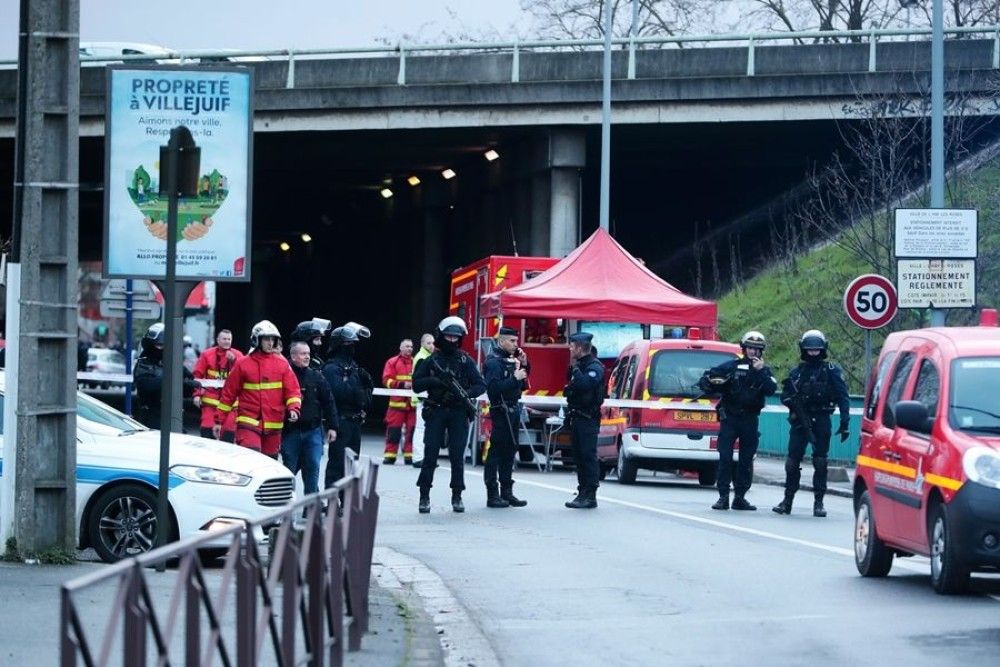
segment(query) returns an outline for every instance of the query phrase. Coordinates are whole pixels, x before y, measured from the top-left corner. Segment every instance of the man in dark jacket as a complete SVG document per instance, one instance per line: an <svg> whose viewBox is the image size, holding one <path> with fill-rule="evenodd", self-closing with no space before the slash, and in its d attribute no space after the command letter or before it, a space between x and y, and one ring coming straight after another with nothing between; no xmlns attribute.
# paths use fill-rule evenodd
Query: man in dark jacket
<svg viewBox="0 0 1000 667"><path fill-rule="evenodd" d="M600 424L600 409L604 399L604 369L594 352L593 335L585 332L578 332L569 336L568 343L572 363L568 373L568 382L562 391L567 401L566 426L570 433L578 482L577 496L564 504L568 509L597 509L596 491L599 485L599 465L597 455L597 441Z"/></svg>
<svg viewBox="0 0 1000 667"><path fill-rule="evenodd" d="M137 360L133 373L133 379L137 393L137 403L136 418L148 428L159 430L161 422L162 390L164 369L163 364L163 355L165 336L165 329L163 323L154 323L147 331L141 340L142 352ZM184 368L183 373L183 397L191 397L198 386L191 372Z"/></svg>
<svg viewBox="0 0 1000 667"><path fill-rule="evenodd" d="M513 459L517 450L520 421L520 407L518 402L527 384L529 367L526 355L518 346L517 330L510 327L500 327L496 341L496 346L485 362L483 373L490 405L490 415L492 426L489 449L485 463L484 477L487 493L487 508L523 507L528 503L514 496L512 490Z"/></svg>
<svg viewBox="0 0 1000 667"><path fill-rule="evenodd" d="M331 355L323 368L323 374L333 394L339 419L338 438L330 443L325 478L325 488L329 488L345 474L344 456L348 447L357 455L360 451L361 429L371 405L371 398L374 387L373 381L369 373L358 365L354 358L356 346L360 339L370 337L370 329L352 321L333 330L330 337Z"/></svg>
<svg viewBox="0 0 1000 667"><path fill-rule="evenodd" d="M301 470L305 495L318 492L319 467L323 451L324 440L332 445L337 440L338 420L334 399L328 384L322 373L310 367L310 345L304 341L298 341L291 344L290 349L291 366L299 383L302 400L299 418L293 422L286 420L282 433L281 451L282 461L294 475Z"/></svg>

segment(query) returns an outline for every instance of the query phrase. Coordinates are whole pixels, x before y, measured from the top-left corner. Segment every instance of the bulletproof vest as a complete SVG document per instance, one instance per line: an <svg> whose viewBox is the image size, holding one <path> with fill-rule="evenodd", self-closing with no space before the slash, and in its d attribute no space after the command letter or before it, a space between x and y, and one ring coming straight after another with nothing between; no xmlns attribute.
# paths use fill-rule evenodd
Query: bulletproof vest
<svg viewBox="0 0 1000 667"><path fill-rule="evenodd" d="M465 368L466 356L463 352L457 351L451 355L438 352L433 353L428 359L430 363L430 375L439 379L446 383L451 381L446 377L450 373L455 377L464 390L471 386ZM428 389L428 401L433 404L449 406L458 404L460 399L449 389L445 387L435 386Z"/></svg>
<svg viewBox="0 0 1000 667"><path fill-rule="evenodd" d="M501 352L495 352L487 359L487 365L499 368L501 373L499 380L506 381L513 377L516 365L513 358L505 353ZM522 383L518 382L516 388L501 392L500 397L507 407L515 407L522 394ZM487 377L487 383L492 378ZM495 398L491 396L491 401ZM489 385L487 389L489 392Z"/></svg>
<svg viewBox="0 0 1000 667"><path fill-rule="evenodd" d="M764 403L759 387L756 387L750 374L750 362L746 359L740 359L735 364L733 374L727 386L727 390L722 399L730 408L744 410L744 409L759 410Z"/></svg>
<svg viewBox="0 0 1000 667"><path fill-rule="evenodd" d="M801 395L806 405L810 408L825 408L831 403L833 391L828 362L818 364L804 364L800 366L800 372L797 387L797 393Z"/></svg>

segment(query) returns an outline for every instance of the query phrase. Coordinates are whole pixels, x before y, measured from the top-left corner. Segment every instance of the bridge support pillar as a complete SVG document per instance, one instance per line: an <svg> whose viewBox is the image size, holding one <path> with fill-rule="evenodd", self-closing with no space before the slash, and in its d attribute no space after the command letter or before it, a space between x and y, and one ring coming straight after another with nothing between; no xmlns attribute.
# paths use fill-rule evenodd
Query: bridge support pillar
<svg viewBox="0 0 1000 667"><path fill-rule="evenodd" d="M536 147L534 158L535 171L532 181L531 224L531 254L563 257L574 249L579 242L581 186L580 173L586 162L586 139L583 129L554 129Z"/></svg>

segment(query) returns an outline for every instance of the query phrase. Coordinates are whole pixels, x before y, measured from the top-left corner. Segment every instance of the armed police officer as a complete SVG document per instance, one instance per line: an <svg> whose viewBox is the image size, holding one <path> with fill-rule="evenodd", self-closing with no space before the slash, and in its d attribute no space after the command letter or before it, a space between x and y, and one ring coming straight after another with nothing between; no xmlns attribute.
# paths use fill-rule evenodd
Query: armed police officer
<svg viewBox="0 0 1000 667"><path fill-rule="evenodd" d="M303 342L308 344L310 355L309 367L320 371L324 366L331 330L331 321L315 317L311 320L300 322L290 335L290 343Z"/></svg>
<svg viewBox="0 0 1000 667"><path fill-rule="evenodd" d="M162 393L164 373L163 356L165 341L165 328L163 323L158 322L151 325L141 340L141 353L136 362L133 373L137 396L137 408L135 416L142 424L152 429L159 429L161 425ZM199 386L190 371L185 367L183 371L183 397L189 397Z"/></svg>
<svg viewBox="0 0 1000 667"><path fill-rule="evenodd" d="M842 442L849 437L849 416L850 404L847 386L839 367L827 361L828 341L821 331L814 329L804 332L799 342L801 363L784 379L781 400L789 409L790 427L788 453L785 463L786 478L784 499L772 509L779 514L791 513L794 496L799 487L801 472L800 466L808 444L812 442L813 481L814 497L813 514L817 517L827 516L823 501L827 487L828 457L831 435L831 416L836 405L840 417L838 433Z"/></svg>
<svg viewBox="0 0 1000 667"><path fill-rule="evenodd" d="M419 490L419 513L430 512L430 493L439 452L442 447L447 447L451 469L452 508L454 512L465 512L461 496L464 489L464 453L472 420L478 416L477 398L485 391L485 383L473 359L460 348L462 338L469 332L461 317L449 316L440 321L435 338L438 349L416 367L413 376L413 391L417 393L426 391L428 395L422 403L423 417L425 421L424 458L417 483Z"/></svg>
<svg viewBox="0 0 1000 667"><path fill-rule="evenodd" d="M527 377L530 369L526 355L518 346L518 332L512 327L500 327L496 340L496 345L484 364L483 373L490 405L490 416L492 424L489 449L485 463L484 477L487 493L487 507L493 508L520 507L527 506L527 501L514 497L512 475L514 456L517 451L520 420L520 407L518 403L522 393L527 386Z"/></svg>
<svg viewBox="0 0 1000 667"><path fill-rule="evenodd" d="M764 364L763 355L766 345L764 335L757 331L748 331L742 337L740 343L743 356L726 362L706 371L699 381L699 387L707 394L721 397L716 409L720 420L720 430L717 443L719 458L717 481L719 498L711 509L726 510L730 508L729 494L731 481L735 492L731 509L752 511L758 509L744 497L752 485L753 461L759 442L758 420L766 398L777 391L777 383L769 367ZM738 438L740 445L738 461L734 468L734 444Z"/></svg>
<svg viewBox="0 0 1000 667"><path fill-rule="evenodd" d="M329 444L328 459L325 475L325 488L329 488L344 476L345 468L344 460L346 449L350 448L356 454L360 452L361 429L371 405L371 398L374 387L373 381L369 373L358 365L355 359L356 347L361 338L370 338L371 332L367 327L353 322L335 328L330 335L330 347L331 355L322 370L335 400L339 426L336 439Z"/></svg>
<svg viewBox="0 0 1000 667"><path fill-rule="evenodd" d="M600 408L604 399L604 367L593 354L592 334L579 332L569 336L568 343L572 362L569 372L569 381L563 391L567 401L566 422L569 428L578 482L578 493L574 499L565 503L566 507L576 509L592 509L597 507L596 493L599 483L599 470L597 456L597 440L600 422Z"/></svg>

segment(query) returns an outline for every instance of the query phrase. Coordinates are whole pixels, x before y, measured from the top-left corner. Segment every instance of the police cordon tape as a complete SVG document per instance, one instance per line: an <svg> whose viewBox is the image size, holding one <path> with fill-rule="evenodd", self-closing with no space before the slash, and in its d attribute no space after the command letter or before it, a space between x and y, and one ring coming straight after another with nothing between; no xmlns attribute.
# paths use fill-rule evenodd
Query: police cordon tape
<svg viewBox="0 0 1000 667"><path fill-rule="evenodd" d="M663 399L657 400L613 399L605 399L601 407L638 408L662 410L715 411L715 406L709 402L680 401ZM567 402L564 396L553 396L527 395L521 397L519 401L522 405L545 407L564 407ZM383 396L417 397L421 398L426 397L426 393L415 394L412 390L375 388L373 394ZM764 408L761 412L776 413L788 413L788 408L782 405L771 405ZM862 414L862 408L852 408L850 413L856 415ZM482 403L488 402L487 396L483 394L476 399Z"/></svg>
<svg viewBox="0 0 1000 667"><path fill-rule="evenodd" d="M133 382L133 376L129 374L106 373L90 372L77 372L77 381L98 382L112 384L125 384ZM224 379L198 379L197 382L204 388L221 388L224 384Z"/></svg>

